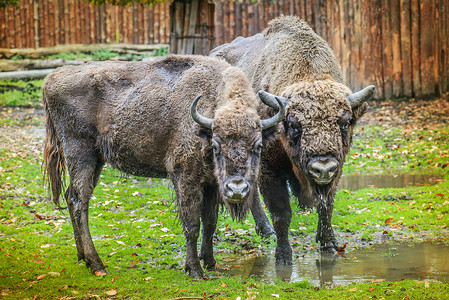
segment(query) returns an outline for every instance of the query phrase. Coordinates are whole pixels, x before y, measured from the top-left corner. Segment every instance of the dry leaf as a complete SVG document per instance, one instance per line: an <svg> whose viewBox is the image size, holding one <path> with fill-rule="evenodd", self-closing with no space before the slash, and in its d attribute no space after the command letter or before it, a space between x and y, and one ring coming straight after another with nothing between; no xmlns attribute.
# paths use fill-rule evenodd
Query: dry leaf
<svg viewBox="0 0 449 300"><path fill-rule="evenodd" d="M36 260L35 263L40 264L45 264L45 262L41 260Z"/></svg>
<svg viewBox="0 0 449 300"><path fill-rule="evenodd" d="M393 218L391 217L385 220L385 224L390 224L393 220Z"/></svg>
<svg viewBox="0 0 449 300"><path fill-rule="evenodd" d="M60 273L58 272L50 272L47 274L53 277L57 277L60 276Z"/></svg>
<svg viewBox="0 0 449 300"><path fill-rule="evenodd" d="M151 277L147 277L142 279L145 281L148 281L154 278Z"/></svg>
<svg viewBox="0 0 449 300"><path fill-rule="evenodd" d="M115 290L110 290L105 293L110 296L114 296L117 295L117 291Z"/></svg>
<svg viewBox="0 0 449 300"><path fill-rule="evenodd" d="M385 281L385 279L374 279L370 282L373 283L377 283Z"/></svg>
<svg viewBox="0 0 449 300"><path fill-rule="evenodd" d="M278 298L279 298L279 295L277 294L271 294L271 296Z"/></svg>
<svg viewBox="0 0 449 300"><path fill-rule="evenodd" d="M227 287L229 285L225 283L222 283L221 286L223 287Z"/></svg>
<svg viewBox="0 0 449 300"><path fill-rule="evenodd" d="M349 290L351 292L355 292L360 288L357 287L355 287Z"/></svg>
<svg viewBox="0 0 449 300"><path fill-rule="evenodd" d="M37 278L37 280L40 280L46 277L48 274L41 274L43 275L39 275Z"/></svg>
<svg viewBox="0 0 449 300"><path fill-rule="evenodd" d="M96 276L100 276L103 277L107 275L107 273L102 271L96 271L95 274Z"/></svg>
<svg viewBox="0 0 449 300"><path fill-rule="evenodd" d="M369 287L369 291L372 292L375 290L373 287Z"/></svg>

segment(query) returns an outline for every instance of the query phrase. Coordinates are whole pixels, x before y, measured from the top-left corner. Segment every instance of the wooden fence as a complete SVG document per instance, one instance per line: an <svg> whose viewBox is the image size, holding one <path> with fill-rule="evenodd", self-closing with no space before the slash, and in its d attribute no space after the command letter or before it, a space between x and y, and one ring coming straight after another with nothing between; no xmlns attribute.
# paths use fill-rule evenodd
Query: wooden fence
<svg viewBox="0 0 449 300"><path fill-rule="evenodd" d="M449 91L449 1L445 0L305 0L277 0L273 3L265 1L253 3L249 0L231 1L216 2L215 19L215 33L217 45L229 42L238 36L249 36L257 33L267 27L268 21L280 15L298 15L309 23L315 31L327 41L335 52L342 67L346 79L353 90L357 90L369 84L374 84L378 87L375 94L376 98L420 97L430 95L436 95Z"/></svg>
<svg viewBox="0 0 449 300"><path fill-rule="evenodd" d="M260 0L253 4L252 0L230 1L215 0L215 16L212 21L200 11L198 20L207 20L205 28L195 29L195 35L202 30L205 48L231 41L238 36L250 36L266 28L268 21L280 15L298 15L307 21L317 33L329 42L342 66L345 77L353 91L373 83L378 87L375 96L381 98L419 97L449 92L449 0ZM174 1L152 7L136 5L124 8L109 5L93 6L82 0L21 0L21 9L9 8L0 10L0 48L48 47L60 44L117 42L138 44L171 43L172 47L180 47L179 36L190 38L193 28L182 28L182 24L170 23L170 6ZM171 7L171 14L187 15L189 1L177 0ZM214 5L202 6L204 12L214 12ZM172 27L172 41L168 38ZM203 26L197 20L197 27ZM214 31L214 37L209 33Z"/></svg>
<svg viewBox="0 0 449 300"><path fill-rule="evenodd" d="M81 44L114 43L149 44L168 43L169 37L169 3L163 4L156 4L152 7L135 4L127 7L120 7L107 4L99 6L94 6L83 0L21 0L19 9L12 7L0 10L0 48L26 48L49 47L64 44Z"/></svg>

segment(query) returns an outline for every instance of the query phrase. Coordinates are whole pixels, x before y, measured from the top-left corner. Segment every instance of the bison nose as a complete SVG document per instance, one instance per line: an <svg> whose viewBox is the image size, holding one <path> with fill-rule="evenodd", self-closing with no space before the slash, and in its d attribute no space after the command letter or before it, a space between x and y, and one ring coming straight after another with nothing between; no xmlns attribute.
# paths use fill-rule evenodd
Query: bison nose
<svg viewBox="0 0 449 300"><path fill-rule="evenodd" d="M245 179L241 177L237 177L230 180L229 181L225 186L226 192L227 197L229 201L235 203L239 203L243 201L248 194L249 190L249 188L248 184Z"/></svg>
<svg viewBox="0 0 449 300"><path fill-rule="evenodd" d="M335 176L337 172L338 168L338 162L333 158L319 158L309 163L308 170L310 175L316 183L321 184L321 185L330 183Z"/></svg>

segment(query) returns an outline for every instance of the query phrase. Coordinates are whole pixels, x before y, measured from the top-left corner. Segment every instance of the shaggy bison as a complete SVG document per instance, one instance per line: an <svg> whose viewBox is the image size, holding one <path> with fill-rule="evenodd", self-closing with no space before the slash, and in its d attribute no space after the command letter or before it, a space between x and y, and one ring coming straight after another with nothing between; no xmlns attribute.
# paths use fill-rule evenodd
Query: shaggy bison
<svg viewBox="0 0 449 300"><path fill-rule="evenodd" d="M345 83L339 64L333 52L325 41L314 32L304 21L292 16L284 16L271 21L268 28L261 33L248 38L239 37L232 42L218 47L211 52L211 56L219 57L234 65L241 67L250 80L254 89L266 91L270 93L261 93L265 101L274 105L275 95L281 95L286 107L284 130L278 141L271 144L262 155L260 186L261 192L270 212L277 237L276 264L292 264L292 255L288 237L288 231L291 220L291 209L289 203L289 188L298 199L301 206L317 207L319 218L316 240L320 242L322 250L334 252L338 247L331 224L335 195L343 164L350 147L354 125L367 108L366 102L374 93L374 86L369 86L358 92L352 93ZM267 234L270 234L270 227L258 201L254 201L252 211L259 229ZM264 116L270 115L271 109L262 108L259 115Z"/></svg>
<svg viewBox="0 0 449 300"><path fill-rule="evenodd" d="M70 182L65 195L73 227L79 260L83 259L92 272L106 272L105 268L93 244L88 225L89 200L98 181L103 165L107 162L115 168L129 174L148 177L170 177L174 184L178 209L186 239L186 269L192 277L203 277L204 273L200 264L200 257L209 269L215 266L212 245L212 239L216 226L219 204L224 204L234 218L243 218L251 203L257 187L262 141L273 138L278 129L274 126L284 118L284 105L278 100L276 106L280 108L277 114L261 121L257 111L260 104L245 75L238 69L223 61L211 58L190 56L171 56L153 63L131 62L104 62L59 68L48 76L43 86L43 101L46 119L46 136L44 154L44 164L55 204L57 203L63 186L66 168L70 177ZM202 220L202 243L199 257L197 251L197 241Z"/></svg>

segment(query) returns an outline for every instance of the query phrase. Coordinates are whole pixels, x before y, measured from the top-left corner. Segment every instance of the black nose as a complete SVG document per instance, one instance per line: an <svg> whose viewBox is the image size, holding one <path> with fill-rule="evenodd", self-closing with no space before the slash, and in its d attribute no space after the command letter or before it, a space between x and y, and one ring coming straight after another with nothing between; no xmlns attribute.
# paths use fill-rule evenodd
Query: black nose
<svg viewBox="0 0 449 300"><path fill-rule="evenodd" d="M249 190L249 186L247 182L244 178L239 176L231 179L225 184L226 196L227 196L229 201L236 203L241 203L248 194Z"/></svg>
<svg viewBox="0 0 449 300"><path fill-rule="evenodd" d="M317 157L319 158L311 160L308 166L308 170L310 175L316 183L321 184L321 185L330 183L335 176L337 172L338 168L338 163L335 158L327 157Z"/></svg>

